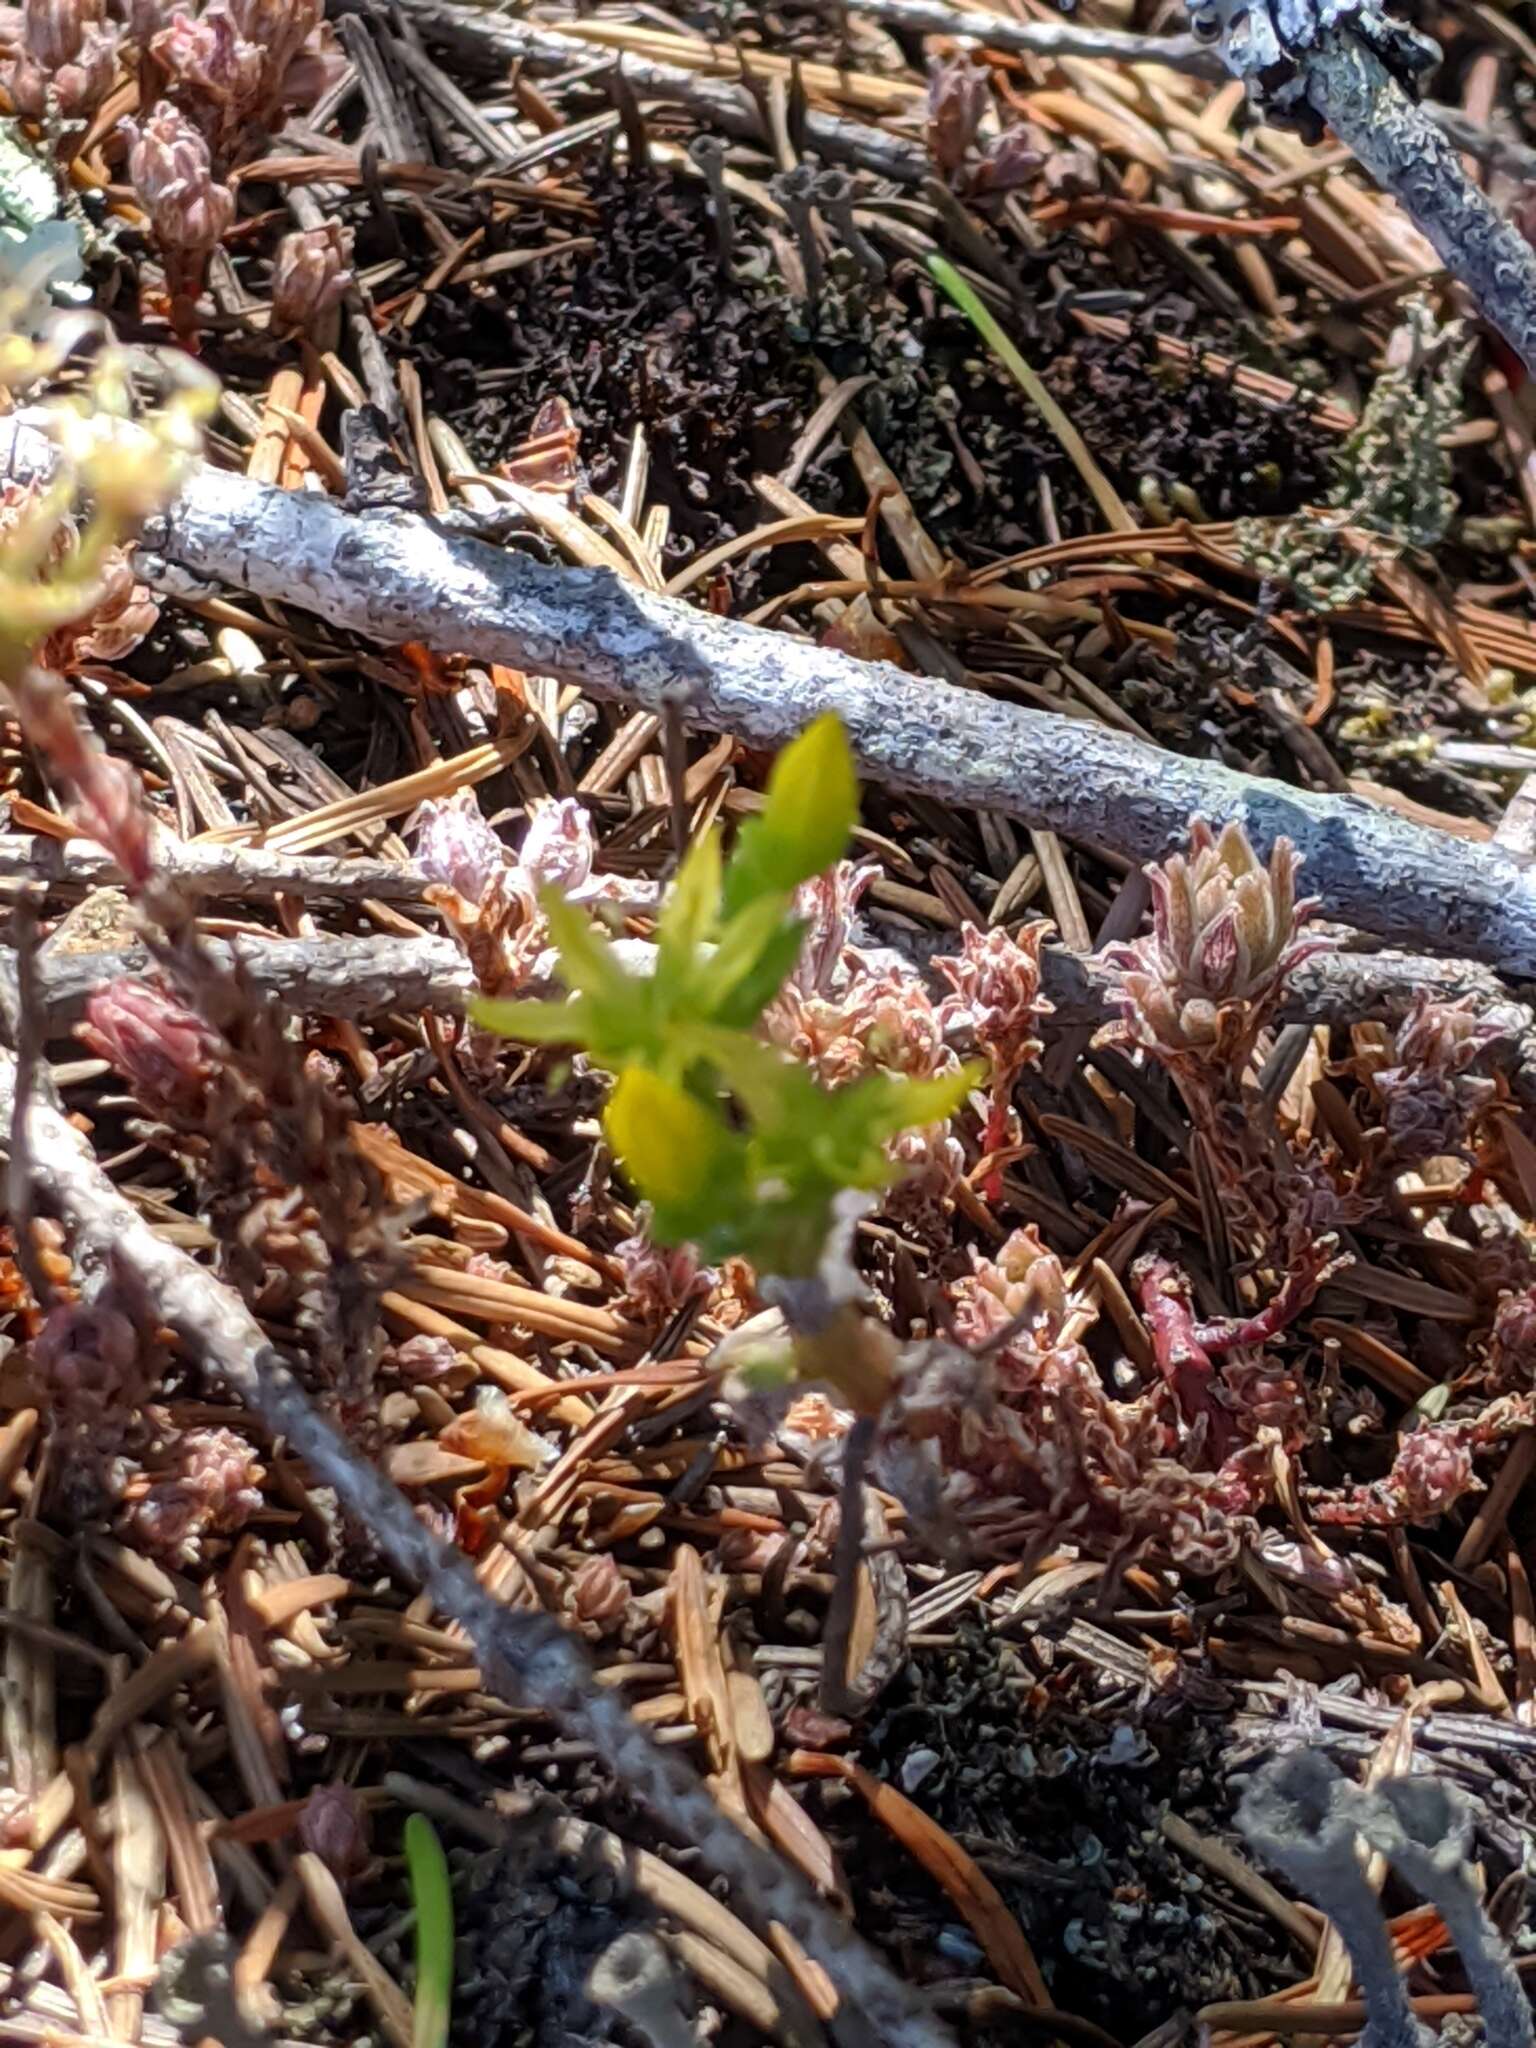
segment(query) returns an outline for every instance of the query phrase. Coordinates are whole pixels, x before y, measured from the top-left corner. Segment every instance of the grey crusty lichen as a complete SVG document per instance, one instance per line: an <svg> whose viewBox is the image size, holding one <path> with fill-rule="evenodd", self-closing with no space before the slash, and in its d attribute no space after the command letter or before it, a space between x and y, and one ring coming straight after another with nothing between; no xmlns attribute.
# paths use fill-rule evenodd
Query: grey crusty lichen
<svg viewBox="0 0 1536 2048"><path fill-rule="evenodd" d="M1374 538L1394 552L1432 549L1444 537L1455 511L1449 456L1439 440L1460 418L1461 383L1471 347L1459 322L1440 327L1426 298L1418 297L1406 304L1404 320L1392 337L1387 359L1358 424L1342 443L1326 510L1275 521L1240 520L1234 536L1243 559L1267 577L1288 584L1302 603L1319 611L1359 602L1369 592L1377 549L1349 538L1350 533Z"/></svg>
<svg viewBox="0 0 1536 2048"><path fill-rule="evenodd" d="M1454 149L1416 104L1425 79L1439 57L1438 45L1419 31L1387 14L1378 0L1189 0L1192 26L1202 39L1215 42L1225 63L1267 119L1296 127L1306 138L1317 140L1326 125L1404 210L1525 363L1536 371L1536 253L1511 220L1502 217L1466 175Z"/></svg>
<svg viewBox="0 0 1536 2048"><path fill-rule="evenodd" d="M1321 1749L1297 1748L1274 1757L1255 1774L1239 1806L1238 1823L1254 1848L1325 1912L1345 1944L1367 2017L1360 2048L1432 2048L1434 2034L1415 2016L1378 1895L1361 1861L1361 1839L1390 1863L1400 1879L1436 1908L1458 1953L1477 2003L1486 2048L1533 2048L1531 2004L1508 1949L1482 1902L1480 1877L1472 1861L1474 1809L1457 1787L1425 1770L1364 1787L1347 1778Z"/></svg>

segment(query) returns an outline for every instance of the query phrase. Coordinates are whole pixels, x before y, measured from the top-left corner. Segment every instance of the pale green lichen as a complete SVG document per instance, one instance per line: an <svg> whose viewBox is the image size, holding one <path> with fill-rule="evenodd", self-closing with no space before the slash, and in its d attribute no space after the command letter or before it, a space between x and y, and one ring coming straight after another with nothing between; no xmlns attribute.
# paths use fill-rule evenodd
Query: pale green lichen
<svg viewBox="0 0 1536 2048"><path fill-rule="evenodd" d="M1275 521L1239 520L1235 535L1241 557L1268 579L1288 585L1303 604L1319 611L1359 602L1370 589L1383 545L1392 554L1431 550L1444 538L1455 511L1449 457L1440 438L1459 423L1462 378L1471 349L1459 322L1440 327L1427 300L1419 296L1405 304L1403 321L1389 344L1387 365L1377 380L1359 422L1340 447L1326 509Z"/></svg>

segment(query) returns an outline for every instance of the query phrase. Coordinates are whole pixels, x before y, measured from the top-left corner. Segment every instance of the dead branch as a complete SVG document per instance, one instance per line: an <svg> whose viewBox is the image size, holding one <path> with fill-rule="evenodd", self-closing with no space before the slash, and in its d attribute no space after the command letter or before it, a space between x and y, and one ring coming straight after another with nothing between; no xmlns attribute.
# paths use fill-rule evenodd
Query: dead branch
<svg viewBox="0 0 1536 2048"><path fill-rule="evenodd" d="M1536 881L1504 850L1440 835L1355 798L1312 793L1163 752L1120 734L839 654L783 634L710 615L598 571L566 569L445 533L428 520L404 514L351 515L320 495L290 493L203 467L150 537L140 572L167 587L186 574L310 609L334 623L391 644L410 640L574 682L594 697L621 700L662 715L677 706L691 723L773 749L829 707L845 719L863 770L872 779L1153 860L1184 838L1191 815L1241 822L1261 850L1286 834L1307 859L1307 886L1324 899L1329 916L1395 944L1496 962L1515 975L1536 975Z"/></svg>
<svg viewBox="0 0 1536 2048"><path fill-rule="evenodd" d="M253 847L184 842L162 833L155 842L156 870L198 897L264 900L287 894L309 900L420 902L428 885L427 878L411 865L379 859L276 853ZM83 839L56 841L40 835L0 834L0 879L20 879L79 888L119 885L123 879L108 855L94 843Z"/></svg>
<svg viewBox="0 0 1536 2048"><path fill-rule="evenodd" d="M440 1613L464 1628L488 1685L511 1704L539 1707L574 1739L591 1744L613 1773L678 1839L696 1846L705 1862L733 1885L741 1903L765 1921L779 1920L826 1967L843 1996L845 2013L866 2019L874 2037L913 2048L945 2048L951 2038L941 2025L913 2009L910 1996L884 1963L783 1864L745 1839L679 1757L656 1746L618 1700L599 1686L579 1641L552 1617L505 1608L482 1586L465 1557L444 1545L420 1522L406 1496L362 1458L312 1406L242 1302L188 1254L160 1237L108 1178L85 1140L43 1086L23 1106L24 1135L38 1193L65 1226L77 1270L88 1289L110 1275L138 1286L159 1320L337 1495L403 1575L429 1592ZM0 1052L0 1125L15 1114L17 1070L14 1055Z"/></svg>
<svg viewBox="0 0 1536 2048"><path fill-rule="evenodd" d="M1307 860L1306 882L1333 918L1398 946L1493 962L1514 976L1536 976L1536 879L1504 849L1439 834L1354 797L1308 792L1160 750L1108 729L1020 706L689 607L598 570L567 569L446 532L428 519L402 513L351 514L320 494L289 492L203 466L145 538L139 573L166 590L229 584L389 644L413 641L573 682L595 698L618 700L776 749L828 707L844 718L863 771L873 779L1151 861L1184 840L1191 815L1241 823L1261 852L1286 835ZM20 416L0 422L0 475L45 475L52 461L49 442Z"/></svg>
<svg viewBox="0 0 1536 2048"><path fill-rule="evenodd" d="M1132 64L1149 63L1211 79L1223 78L1226 69L1209 46L1192 35L1135 34L1066 20L1026 21L946 4L946 0L841 0L845 11L873 18L901 32L974 41L992 49L1050 58L1076 58Z"/></svg>
<svg viewBox="0 0 1536 2048"><path fill-rule="evenodd" d="M561 72L592 63L594 45L512 16L448 0L403 0L405 14L433 40L453 50L464 61L498 73L514 62L536 72ZM766 143L762 118L751 93L739 85L625 52L622 74L638 96L686 106L709 127L748 142ZM850 164L907 185L920 183L931 167L922 148L857 121L811 108L805 115L806 144L824 159Z"/></svg>
<svg viewBox="0 0 1536 2048"><path fill-rule="evenodd" d="M267 940L242 936L232 940L204 939L209 955L223 968L238 968L256 991L299 1013L357 1019L390 1011L459 1013L474 983L465 957L450 940L428 936L416 939L373 936ZM113 982L155 974L155 959L147 946L135 946L110 952L45 954L39 963L38 982L50 1029L56 1032L81 1015L90 993Z"/></svg>
<svg viewBox="0 0 1536 2048"><path fill-rule="evenodd" d="M1325 121L1424 234L1452 276L1466 286L1484 314L1531 368L1536 368L1536 253L1512 220L1501 216L1464 171L1450 140L1436 128L1418 103L1423 77L1439 59L1438 45L1382 11L1377 0L1342 0L1342 4L1252 5L1249 0L1189 0L1192 23L1207 41L1218 41L1224 62L1265 116L1315 138Z"/></svg>

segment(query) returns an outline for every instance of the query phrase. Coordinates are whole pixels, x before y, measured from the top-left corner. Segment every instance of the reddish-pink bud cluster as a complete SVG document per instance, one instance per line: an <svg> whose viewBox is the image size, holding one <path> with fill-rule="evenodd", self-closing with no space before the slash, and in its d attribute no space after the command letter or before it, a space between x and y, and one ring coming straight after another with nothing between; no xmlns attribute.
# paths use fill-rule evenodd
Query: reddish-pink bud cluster
<svg viewBox="0 0 1536 2048"><path fill-rule="evenodd" d="M121 1308L102 1301L95 1304L73 1302L53 1308L31 1349L31 1368L40 1390L60 1416L87 1427L103 1422L115 1412L125 1419L142 1395L140 1335L133 1318Z"/></svg>
<svg viewBox="0 0 1536 2048"><path fill-rule="evenodd" d="M220 1426L188 1430L175 1445L176 1470L171 1477L156 1481L129 1510L128 1520L137 1537L156 1555L172 1563L187 1565L201 1563L206 1537L236 1533L262 1506L261 1470L249 1445L233 1431Z"/></svg>
<svg viewBox="0 0 1536 2048"><path fill-rule="evenodd" d="M649 1328L661 1327L690 1302L707 1300L718 1284L720 1276L715 1269L701 1264L694 1247L686 1244L675 1248L657 1246L647 1226L618 1244L615 1251L623 1277L623 1293L618 1305L619 1312Z"/></svg>
<svg viewBox="0 0 1536 2048"><path fill-rule="evenodd" d="M196 1122L203 1112L209 1086L217 1070L219 1042L201 1019L173 996L149 982L128 980L108 984L88 997L85 1021L76 1028L76 1036L92 1051L111 1062L150 1112L180 1123Z"/></svg>
<svg viewBox="0 0 1536 2048"><path fill-rule="evenodd" d="M1422 992L1396 1035L1394 1066L1374 1073L1371 1082L1383 1105L1383 1123L1399 1160L1421 1160L1462 1151L1471 1122L1497 1095L1497 1082L1468 1071L1483 1052L1500 1037L1501 1027L1478 1015L1473 998L1445 1001Z"/></svg>
<svg viewBox="0 0 1536 2048"><path fill-rule="evenodd" d="M136 0L135 30L169 96L198 126L220 170L231 166L276 119L298 71L303 48L321 21L320 0L209 0L198 14L160 7L155 0Z"/></svg>
<svg viewBox="0 0 1536 2048"><path fill-rule="evenodd" d="M345 233L335 222L292 233L281 239L275 256L271 289L273 322L276 327L306 327L343 300L352 280L348 267Z"/></svg>
<svg viewBox="0 0 1536 2048"><path fill-rule="evenodd" d="M69 121L87 117L109 94L116 76L120 32L102 22L102 0L24 0L20 47L5 71L4 82L15 112L27 119L41 120L52 111Z"/></svg>
<svg viewBox="0 0 1536 2048"><path fill-rule="evenodd" d="M93 565L93 587L83 594L81 615L51 632L34 652L39 667L68 676L84 662L115 662L137 647L159 618L159 604L146 586L135 580L127 551L110 546ZM0 542L36 511L42 494L40 485L9 480L0 484ZM76 521L66 517L57 519L42 572L48 579L68 564L79 543Z"/></svg>
<svg viewBox="0 0 1536 2048"><path fill-rule="evenodd" d="M604 1551L589 1557L574 1572L565 1590L564 1603L585 1635L596 1637L613 1632L627 1615L633 1595L612 1553Z"/></svg>
<svg viewBox="0 0 1536 2048"><path fill-rule="evenodd" d="M953 177L963 166L988 107L988 78L985 68L973 62L969 56L963 55L934 63L930 66L926 130L927 149L934 166L945 177Z"/></svg>
<svg viewBox="0 0 1536 2048"><path fill-rule="evenodd" d="M473 790L464 790L446 799L427 799L416 812L416 861L430 880L451 889L469 906L478 906L487 896L493 879L511 864L510 852L485 819Z"/></svg>
<svg viewBox="0 0 1536 2048"><path fill-rule="evenodd" d="M1106 949L1100 959L1122 1011L1121 1036L1161 1058L1219 1062L1244 1055L1280 997L1286 977L1297 965L1332 943L1321 936L1302 938L1299 931L1316 905L1295 900L1295 880L1301 861L1285 838L1276 840L1267 867L1260 862L1241 826L1228 823L1219 836L1199 817L1191 825L1190 850L1147 870L1153 897L1153 932L1146 938Z"/></svg>
<svg viewBox="0 0 1536 2048"><path fill-rule="evenodd" d="M124 121L130 140L128 176L148 215L162 250L167 254L204 256L216 246L233 221L235 204L232 192L214 178L209 147L199 127L176 107L162 100L142 122Z"/></svg>
<svg viewBox="0 0 1536 2048"><path fill-rule="evenodd" d="M298 1834L305 1849L319 1858L344 1888L369 1868L371 1860L371 1827L368 1809L354 1788L341 1781L315 1787L299 1812Z"/></svg>

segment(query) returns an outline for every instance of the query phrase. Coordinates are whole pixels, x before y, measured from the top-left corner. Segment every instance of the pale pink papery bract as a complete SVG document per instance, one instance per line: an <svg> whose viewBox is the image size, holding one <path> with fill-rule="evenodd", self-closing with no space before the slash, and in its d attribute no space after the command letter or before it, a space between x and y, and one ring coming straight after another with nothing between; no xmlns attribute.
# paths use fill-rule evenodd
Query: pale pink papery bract
<svg viewBox="0 0 1536 2048"><path fill-rule="evenodd" d="M1301 928L1316 907L1313 901L1298 902L1294 890L1300 860L1288 839L1277 838L1266 866L1260 862L1241 826L1230 822L1218 836L1198 817L1191 824L1190 848L1147 870L1152 892L1152 934L1138 940L1106 948L1096 960L1122 1013L1120 1036L1160 1057L1221 1060L1250 1045L1281 996L1288 973L1335 942L1322 935L1301 936Z"/></svg>

